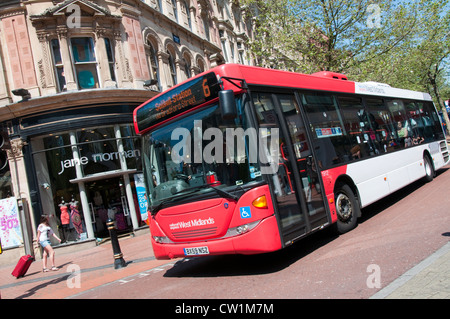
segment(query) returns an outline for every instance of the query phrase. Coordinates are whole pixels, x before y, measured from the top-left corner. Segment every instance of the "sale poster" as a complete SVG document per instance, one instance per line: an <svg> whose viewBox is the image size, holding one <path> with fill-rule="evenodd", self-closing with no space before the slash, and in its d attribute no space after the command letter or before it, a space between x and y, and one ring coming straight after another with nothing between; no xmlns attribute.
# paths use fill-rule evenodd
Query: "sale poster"
<svg viewBox="0 0 450 319"><path fill-rule="evenodd" d="M2 245L2 249L8 248L15 247L23 244L23 240L20 222L19 217L18 207L16 198L13 197L9 198L0 200L0 238Z"/></svg>
<svg viewBox="0 0 450 319"><path fill-rule="evenodd" d="M146 189L144 179L144 175L142 174L134 174L135 185L136 189L139 206L139 210L141 215L142 220L147 222L148 217L147 208L148 206L146 194Z"/></svg>

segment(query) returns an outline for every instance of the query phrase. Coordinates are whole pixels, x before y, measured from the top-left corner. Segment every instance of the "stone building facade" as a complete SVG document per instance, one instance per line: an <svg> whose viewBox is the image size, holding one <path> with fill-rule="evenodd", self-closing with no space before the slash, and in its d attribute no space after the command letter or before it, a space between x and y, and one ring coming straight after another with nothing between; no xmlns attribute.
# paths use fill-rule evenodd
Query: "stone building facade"
<svg viewBox="0 0 450 319"><path fill-rule="evenodd" d="M108 215L115 214L119 230L132 231L144 226L139 214L140 206L137 196L141 174L140 153L140 140L134 133L132 125L132 113L135 107L162 91L215 66L225 63L253 64L246 46L252 35L251 21L244 21L244 10L237 1L227 0L8 0L0 2L0 125L2 136L7 140L2 146L3 164L0 157L0 201L15 199L18 203L16 216L1 216L8 237L22 229L23 242L27 251L27 242L34 238L40 215L50 215L51 226L60 233L66 243L94 240L106 236L104 222ZM25 247L3 238L2 243L5 250ZM69 223L62 216L68 209ZM18 222L8 222L16 218Z"/></svg>

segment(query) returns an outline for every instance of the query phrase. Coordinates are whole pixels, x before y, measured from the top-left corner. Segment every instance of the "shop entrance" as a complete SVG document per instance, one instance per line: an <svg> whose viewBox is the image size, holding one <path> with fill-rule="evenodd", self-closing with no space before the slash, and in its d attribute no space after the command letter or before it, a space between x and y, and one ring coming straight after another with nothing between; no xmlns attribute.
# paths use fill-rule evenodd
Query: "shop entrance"
<svg viewBox="0 0 450 319"><path fill-rule="evenodd" d="M106 225L106 221L110 218L115 219L116 228L118 232L127 232L132 230L132 224L125 189L124 182L122 177L114 177L85 183L92 217L93 230L96 238L102 238L109 237L109 232Z"/></svg>

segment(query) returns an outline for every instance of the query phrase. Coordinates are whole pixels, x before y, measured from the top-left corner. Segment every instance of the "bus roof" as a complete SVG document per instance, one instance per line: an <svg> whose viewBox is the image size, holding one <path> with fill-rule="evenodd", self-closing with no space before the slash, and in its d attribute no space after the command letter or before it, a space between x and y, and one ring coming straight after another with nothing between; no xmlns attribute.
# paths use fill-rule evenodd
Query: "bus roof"
<svg viewBox="0 0 450 319"><path fill-rule="evenodd" d="M160 125L164 122L156 120L165 118L166 122L172 116L178 116L190 111L190 99L197 101L196 105L200 106L204 102L209 101L218 97L219 83L217 78L243 79L247 84L261 86L335 92L395 98L401 98L432 101L431 96L427 93L412 91L403 89L393 88L386 84L371 82L360 83L347 80L345 75L327 71L315 73L311 75L236 64L225 64L216 67L183 82L159 94L136 108L133 115L136 133L141 134L155 126ZM209 88L214 88L214 94L205 96L202 92L202 81L208 81ZM223 81L223 89L236 89L238 88L227 81ZM181 100L184 106L179 105Z"/></svg>
<svg viewBox="0 0 450 319"><path fill-rule="evenodd" d="M266 86L289 87L294 88L349 93L353 93L397 98L403 98L432 101L431 96L427 93L420 92L396 88L394 88L386 84L374 82L360 82L348 81L346 76L338 73L325 71L312 74L311 75L264 68L233 64L224 64L211 70L222 76L232 77L245 79L248 84Z"/></svg>

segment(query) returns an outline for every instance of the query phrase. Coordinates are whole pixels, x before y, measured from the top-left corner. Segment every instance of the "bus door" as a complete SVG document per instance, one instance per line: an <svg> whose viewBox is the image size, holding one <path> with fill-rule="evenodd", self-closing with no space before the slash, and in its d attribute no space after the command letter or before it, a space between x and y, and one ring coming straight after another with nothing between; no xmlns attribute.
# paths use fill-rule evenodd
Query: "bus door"
<svg viewBox="0 0 450 319"><path fill-rule="evenodd" d="M308 141L304 123L298 105L295 100L294 95L261 93L252 92L255 107L260 129L266 127L279 127L279 139L278 170L269 179L275 196L284 244L288 244L293 240L326 223L327 217L321 190L320 182L312 152Z"/></svg>

